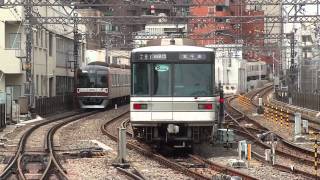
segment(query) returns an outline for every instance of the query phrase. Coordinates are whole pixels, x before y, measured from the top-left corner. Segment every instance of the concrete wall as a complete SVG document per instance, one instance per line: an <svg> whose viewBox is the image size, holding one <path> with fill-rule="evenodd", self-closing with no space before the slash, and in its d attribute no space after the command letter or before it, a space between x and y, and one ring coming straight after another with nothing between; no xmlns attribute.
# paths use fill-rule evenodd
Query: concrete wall
<svg viewBox="0 0 320 180"><path fill-rule="evenodd" d="M5 74L2 72L0 72L0 92L4 92L5 88Z"/></svg>

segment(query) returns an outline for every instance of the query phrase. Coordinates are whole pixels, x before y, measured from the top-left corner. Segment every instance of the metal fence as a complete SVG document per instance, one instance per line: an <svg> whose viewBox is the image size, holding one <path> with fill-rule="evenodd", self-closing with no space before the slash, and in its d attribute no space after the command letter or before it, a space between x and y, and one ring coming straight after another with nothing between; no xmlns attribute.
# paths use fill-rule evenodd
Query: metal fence
<svg viewBox="0 0 320 180"><path fill-rule="evenodd" d="M73 107L73 98L72 94L67 94L69 95L64 95L52 97L37 97L35 103L35 109L36 113L42 116L44 116L55 113L61 111L67 110L71 110Z"/></svg>
<svg viewBox="0 0 320 180"><path fill-rule="evenodd" d="M6 113L5 104L0 104L0 129L2 129L6 127Z"/></svg>
<svg viewBox="0 0 320 180"><path fill-rule="evenodd" d="M297 106L314 110L319 111L320 111L320 94L306 93L296 92L292 92L292 104ZM277 100L287 103L289 103L289 99L287 91L282 91L278 90L275 92L275 96Z"/></svg>

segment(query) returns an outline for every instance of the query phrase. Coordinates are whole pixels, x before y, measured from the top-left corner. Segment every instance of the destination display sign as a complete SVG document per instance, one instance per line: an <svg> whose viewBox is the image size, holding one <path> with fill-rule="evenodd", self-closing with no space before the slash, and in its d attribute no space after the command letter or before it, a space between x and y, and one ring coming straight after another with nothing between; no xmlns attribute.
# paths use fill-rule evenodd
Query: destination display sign
<svg viewBox="0 0 320 180"><path fill-rule="evenodd" d="M179 59L182 60L206 60L207 58L206 54L202 53L180 53L179 55Z"/></svg>
<svg viewBox="0 0 320 180"><path fill-rule="evenodd" d="M145 52L141 53L136 53L133 57L132 61L158 61L156 62L163 61L170 61L174 62L181 61L200 61L198 62L207 61L213 61L214 59L214 55L213 53L203 52Z"/></svg>
<svg viewBox="0 0 320 180"><path fill-rule="evenodd" d="M139 55L139 59L142 60L167 60L167 54L165 53L143 53Z"/></svg>

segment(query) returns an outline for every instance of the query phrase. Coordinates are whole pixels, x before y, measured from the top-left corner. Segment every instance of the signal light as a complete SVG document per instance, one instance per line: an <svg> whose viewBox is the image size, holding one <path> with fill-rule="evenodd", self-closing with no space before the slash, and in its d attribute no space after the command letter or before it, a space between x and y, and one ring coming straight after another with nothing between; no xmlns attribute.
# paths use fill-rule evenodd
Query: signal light
<svg viewBox="0 0 320 180"><path fill-rule="evenodd" d="M133 104L133 109L147 109L147 104Z"/></svg>
<svg viewBox="0 0 320 180"><path fill-rule="evenodd" d="M224 98L219 98L219 103L224 103Z"/></svg>
<svg viewBox="0 0 320 180"><path fill-rule="evenodd" d="M213 109L213 105L211 104L198 104L198 109L202 109L209 110Z"/></svg>
<svg viewBox="0 0 320 180"><path fill-rule="evenodd" d="M155 13L155 7L156 6L152 5L150 7L150 12L153 16Z"/></svg>

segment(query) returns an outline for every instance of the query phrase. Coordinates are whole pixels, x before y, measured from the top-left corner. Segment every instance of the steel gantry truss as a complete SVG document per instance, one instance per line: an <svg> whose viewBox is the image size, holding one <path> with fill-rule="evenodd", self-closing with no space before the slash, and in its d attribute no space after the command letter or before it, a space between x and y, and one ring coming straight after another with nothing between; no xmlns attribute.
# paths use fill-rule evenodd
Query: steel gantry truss
<svg viewBox="0 0 320 180"><path fill-rule="evenodd" d="M73 24L76 20L79 24L102 23L108 22L116 24L144 24L148 23L167 24L171 24L175 22L179 21L179 23L186 23L192 21L199 23L208 23L216 18L220 18L232 20L229 22L222 22L223 24L230 23L247 23L247 21L260 20L264 20L270 23L315 23L320 22L320 16L316 15L306 15L304 16L289 16L285 18L280 16L219 16L173 16L169 17L153 16L116 16L94 17L34 17L30 18L36 23L41 24Z"/></svg>
<svg viewBox="0 0 320 180"><path fill-rule="evenodd" d="M164 17L154 16L116 16L94 17L81 17L76 15L75 10L80 8L99 7L122 7L126 6L135 7L149 7L153 5L157 8L164 7L170 9L188 8L193 7L210 5L211 6L221 4L221 1L203 0L202 1L192 0L187 3L181 0L175 0L152 2L148 2L140 0L122 1L117 2L105 0L20 0L0 0L0 7L8 7L23 6L25 10L25 25L27 41L26 44L26 63L27 67L26 72L27 87L29 87L29 94L31 101L30 107L32 104L33 99L32 84L33 77L31 72L32 42L32 28L34 25L51 24L61 24L74 25L74 66L75 70L77 67L79 43L81 38L78 28L79 24L109 23L122 25L155 23L159 24L186 23L195 22L199 24L205 24L213 21L217 18L225 20L221 23L225 23L241 24L250 21L260 20L265 22L272 23L320 23L320 15L297 15L297 13L283 17L282 15L278 16L195 16L184 16L174 15ZM319 4L320 0L239 0L240 4L230 3L230 6L257 5L278 5L283 6L288 5L295 6L302 6L306 5ZM66 11L67 17L42 17L33 13L33 7L43 7L46 6L51 6L68 7L72 9L71 11ZM284 35L280 33L280 34L261 33L256 36L252 36L248 35L247 38L262 39L283 39ZM203 38L210 37L215 34L203 34L199 35L195 35L199 38Z"/></svg>
<svg viewBox="0 0 320 180"><path fill-rule="evenodd" d="M106 0L62 0L33 0L33 6L65 6L88 7L101 7L106 6L110 7L115 6L139 6L152 5L173 5L176 7L204 6L209 5L217 5L221 4L221 1L201 0L203 1L194 1L186 3L180 0L171 0L167 1L149 2L136 0L119 2L120 3L110 3ZM320 3L320 0L247 0L243 1L246 5L278 5L282 4L283 5L310 5ZM4 6L23 6L28 4L28 0L0 0Z"/></svg>

